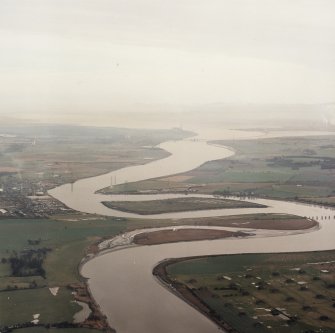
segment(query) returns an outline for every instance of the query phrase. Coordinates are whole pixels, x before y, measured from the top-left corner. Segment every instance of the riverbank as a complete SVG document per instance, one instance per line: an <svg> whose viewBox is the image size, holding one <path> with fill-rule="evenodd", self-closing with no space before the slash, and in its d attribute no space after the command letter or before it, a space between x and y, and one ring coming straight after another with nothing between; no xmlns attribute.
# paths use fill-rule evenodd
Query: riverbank
<svg viewBox="0 0 335 333"><path fill-rule="evenodd" d="M91 312L85 320L77 324L78 327L94 329L102 330L107 333L116 333L116 331L111 328L108 323L107 318L101 311L99 305L95 301L90 292L89 287L87 283L74 283L67 286L73 291L75 300L79 302L87 304Z"/></svg>
<svg viewBox="0 0 335 333"><path fill-rule="evenodd" d="M153 273L165 287L191 305L219 325L228 332L266 332L270 326L273 332L289 333L300 332L315 332L316 327L324 332L333 332L335 325L334 319L335 312L334 303L335 251L322 251L320 252L311 252L272 254L246 254L205 256L164 260L154 268Z"/></svg>
<svg viewBox="0 0 335 333"><path fill-rule="evenodd" d="M314 232L307 232L302 235L298 232L283 232L277 237L272 237L270 242L265 235L256 239L252 237L238 240L215 240L201 243L201 248L197 242L172 244L148 247L143 246L126 248L121 251L112 251L87 262L83 268L83 275L90 278L89 282L90 288L94 297L104 313L108 314L108 319L119 332L157 332L158 328L162 332L172 331L179 332L191 331L196 332L214 332L216 328L189 310L188 307L161 293L159 285L157 289L147 274L147 270L163 258L194 255L205 253L230 253L234 251L263 251L267 250L280 251L285 243L286 249L294 251L298 249L314 247L310 239L319 238L318 247L322 248L331 246L328 237L329 233L321 229ZM160 146L171 153L169 158L141 167L122 169L104 176L83 180L75 184L73 191L69 185L54 190L52 194L67 202L69 207L84 211L105 215L113 215L117 217L129 217L140 218L135 214L122 214L101 205L102 197L94 193L116 177L118 184L124 184L146 179L148 175L154 178L183 172L194 168L209 160L217 160L233 155L231 151L223 151L198 141L194 140L187 142L170 142ZM319 213L323 213L322 209L300 205L293 203L276 202L269 200L270 209L265 212L298 214L312 217ZM199 213L181 214L173 214L161 216L149 216L152 220L172 218L179 224L182 218L191 217L200 217L203 223L207 222L208 214L222 215L255 213L260 211L256 209L242 210L233 211L207 211ZM235 228L249 228L249 221L241 222ZM113 285L113 294L109 296L105 289ZM161 312L158 305L162 303L166 306ZM286 238L290 233L291 242L286 242ZM113 268L108 264L113 260ZM262 203L266 200L255 200ZM95 274L102 270L103 274Z"/></svg>
<svg viewBox="0 0 335 333"><path fill-rule="evenodd" d="M34 314L40 314L39 325L58 325L62 322L64 327L72 327L74 315L82 311L81 306L75 302L76 296L71 292L76 292L69 286L78 285L83 285L84 282L77 269L80 262L87 252L87 248L93 243L107 235L113 236L125 231L125 226L115 223L114 219L76 213L71 215L64 215L62 219L16 219L0 220L0 259L0 303L6 311L0 311L0 326L21 327L32 321ZM26 275L19 272L14 272L11 263L12 258L19 259L23 269L30 269L30 260L35 258L46 250L46 256L41 257L41 265L44 271L45 277L39 276L39 271L34 271ZM75 323L76 330L80 333L87 333L89 329L81 328L81 323ZM101 323L93 323L98 318L92 319L91 315L89 327L104 327ZM57 295L51 293L54 289L58 290ZM38 330L42 332L42 326L39 326ZM83 294L84 290L82 286L82 291L78 295ZM92 328L92 333L98 332Z"/></svg>
<svg viewBox="0 0 335 333"><path fill-rule="evenodd" d="M164 229L160 228L146 231L146 229L140 230L135 230L118 235L111 239L98 242L91 244L87 253L86 260L82 261L81 268L88 262L102 255L119 250L124 250L130 247L141 245L149 245L164 244L176 242L187 242L199 240L209 240L238 237L249 237L254 234L247 229L256 227L267 230L283 230L284 225L289 226L288 230L299 230L303 231L310 228L314 228L318 226L317 222L291 215L277 214L255 214L251 216L223 217L221 223L219 222L220 218L211 219L213 224L225 224L228 229L232 227L239 228L242 226L246 228L246 224L250 224L244 231L239 231L221 230L222 226L212 226L206 225L207 229L201 228L192 228L192 226L169 226ZM78 300L87 303L95 315L96 322L89 321L86 323L96 325L91 327L97 327L107 325L106 318L101 311L99 306L95 303L87 279L85 288L79 286L82 291L84 290L84 298L78 298ZM187 290L182 289L180 294L184 295L185 299L190 298L197 300L196 296L191 293ZM203 303L202 305L204 314L211 315L210 309L206 308ZM236 332L226 324L224 327L227 332ZM198 299L199 304L202 303ZM221 229L214 229L216 227Z"/></svg>
<svg viewBox="0 0 335 333"><path fill-rule="evenodd" d="M334 195L333 190L334 186L335 158L334 149L329 144L330 136L317 136L293 137L295 133L291 133L292 137L268 138L259 138L255 140L229 140L219 141L226 147L230 147L236 154L225 159L210 161L193 170L183 173L146 180L131 184L126 188L134 194L153 193L194 193L243 196L262 198L271 198L277 200L290 200L320 204L324 204L334 208ZM106 193L123 193L122 185L105 190Z"/></svg>
<svg viewBox="0 0 335 333"><path fill-rule="evenodd" d="M186 287L182 284L171 280L168 275L166 269L170 265L182 261L182 259L166 259L155 266L152 273L156 278L161 285L188 304L219 326L224 332L231 333L239 333L227 323L220 321L217 317L213 315L212 310L208 307L206 303L201 300L192 290ZM184 258L185 260L188 258Z"/></svg>

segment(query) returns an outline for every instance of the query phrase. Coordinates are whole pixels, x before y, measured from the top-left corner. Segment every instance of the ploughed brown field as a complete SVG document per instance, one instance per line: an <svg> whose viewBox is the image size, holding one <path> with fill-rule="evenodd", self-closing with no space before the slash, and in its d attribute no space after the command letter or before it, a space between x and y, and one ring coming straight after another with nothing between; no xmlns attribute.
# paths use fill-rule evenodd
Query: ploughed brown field
<svg viewBox="0 0 335 333"><path fill-rule="evenodd" d="M228 217L215 217L208 219L207 225L212 226L216 225L228 227L233 227L248 228L257 229L280 230L303 230L315 227L319 224L316 221L301 217L292 215L278 214L257 214L255 215L250 215L236 217L231 217L231 219Z"/></svg>
<svg viewBox="0 0 335 333"><path fill-rule="evenodd" d="M206 222L202 221L201 225L228 227L235 227L253 229L282 230L303 230L315 227L318 225L316 221L292 215L278 214L260 214L256 215L242 216L239 217L235 216L230 218L224 217L208 218ZM210 240L231 237L244 237L250 235L250 233L243 231L234 232L225 230L213 230L201 228L178 229L174 229L164 230L160 230L152 232L146 232L139 234L134 237L134 243L144 245L152 245L166 243L185 241L206 240ZM187 219L181 219L177 225L183 225L182 221L187 221Z"/></svg>
<svg viewBox="0 0 335 333"><path fill-rule="evenodd" d="M143 233L139 234L134 237L134 241L136 244L147 245L151 245L184 241L209 240L231 237L244 237L248 235L248 233L240 232L234 232L223 230L196 229L195 229L175 229L171 230L162 230L153 232Z"/></svg>

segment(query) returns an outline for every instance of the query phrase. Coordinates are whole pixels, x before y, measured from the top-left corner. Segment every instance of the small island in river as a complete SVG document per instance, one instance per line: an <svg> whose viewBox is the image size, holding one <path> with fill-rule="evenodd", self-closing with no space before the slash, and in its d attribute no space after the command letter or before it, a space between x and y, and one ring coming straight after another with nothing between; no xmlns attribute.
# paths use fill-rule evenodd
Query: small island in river
<svg viewBox="0 0 335 333"><path fill-rule="evenodd" d="M137 201L112 201L114 202L106 201L102 202L106 207L116 210L144 215L161 214L165 213L178 212L202 210L219 209L248 208L266 208L266 206L256 203L238 200L215 198L193 197L186 197L184 198L178 198L159 200Z"/></svg>

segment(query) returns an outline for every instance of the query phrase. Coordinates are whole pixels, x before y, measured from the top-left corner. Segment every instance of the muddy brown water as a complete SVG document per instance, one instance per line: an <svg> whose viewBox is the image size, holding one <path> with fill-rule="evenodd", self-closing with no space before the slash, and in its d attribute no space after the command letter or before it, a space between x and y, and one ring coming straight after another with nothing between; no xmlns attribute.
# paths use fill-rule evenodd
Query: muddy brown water
<svg viewBox="0 0 335 333"><path fill-rule="evenodd" d="M260 212L293 214L318 219L320 229L302 233L290 232L272 232L265 235L258 231L254 231L259 236L243 239L229 239L131 247L105 253L87 262L82 269L82 274L89 279L88 283L93 296L107 317L111 326L121 333L205 333L217 332L221 330L212 322L157 282L152 274L152 269L158 262L167 258L173 258L206 255L244 253L287 252L325 250L335 249L335 211L324 207L273 200L257 199L252 202L268 205L267 208L223 209L173 213L145 216L150 219L167 218L177 219L179 218L247 214ZM233 155L233 151L224 147L210 145L198 138L167 142L160 146L171 153L169 157L143 165L125 168L103 175L77 181L72 185L67 183L48 192L68 206L79 211L110 216L127 217L144 217L133 214L112 210L102 205L100 201L110 201L111 197L94 193L98 190L109 185L112 176L118 184L175 174L193 169L210 160L221 159ZM169 196L127 196L127 200L161 199ZM243 132L243 138L261 136ZM221 138L225 139L232 138L227 130ZM288 133L277 133L271 136L288 136ZM238 132L233 131L234 139L241 137ZM239 229L249 231L247 227ZM303 133L311 135L320 133ZM119 200L115 196L112 200Z"/></svg>

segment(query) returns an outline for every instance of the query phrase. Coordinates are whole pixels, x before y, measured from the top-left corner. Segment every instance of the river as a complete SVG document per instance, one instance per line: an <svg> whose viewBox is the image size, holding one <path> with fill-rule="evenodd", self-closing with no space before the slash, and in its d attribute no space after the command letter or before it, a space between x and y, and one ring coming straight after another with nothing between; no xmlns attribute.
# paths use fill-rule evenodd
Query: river
<svg viewBox="0 0 335 333"><path fill-rule="evenodd" d="M181 333L212 333L220 331L215 324L159 284L152 275L152 268L163 259L190 256L220 254L326 250L335 248L334 239L335 231L334 210L321 207L281 201L258 199L252 201L263 204L269 208L237 209L161 214L145 216L150 219L230 215L260 212L285 213L317 218L321 228L312 232L292 233L272 232L266 237L259 232L247 229L242 229L255 232L257 236L243 239L229 239L146 246L129 247L118 251L107 252L87 262L82 269L82 274L89 279L89 286L93 296L107 317L110 324L119 333L166 333L170 332ZM111 200L95 192L109 184L111 178L116 176L117 184L180 173L195 168L208 161L227 157L233 154L232 149L207 144L203 137L164 143L160 146L170 152L170 157L147 164L121 169L111 173L78 181L72 186L68 184L52 189L49 193L73 209L85 212L113 216L140 217L135 214L130 214L112 210L102 205L101 201ZM288 136L288 133L256 133L232 131L221 133L223 139ZM294 135L319 134L321 133L298 133ZM153 196L147 196L146 200L151 200ZM215 133L216 139L220 133Z"/></svg>

